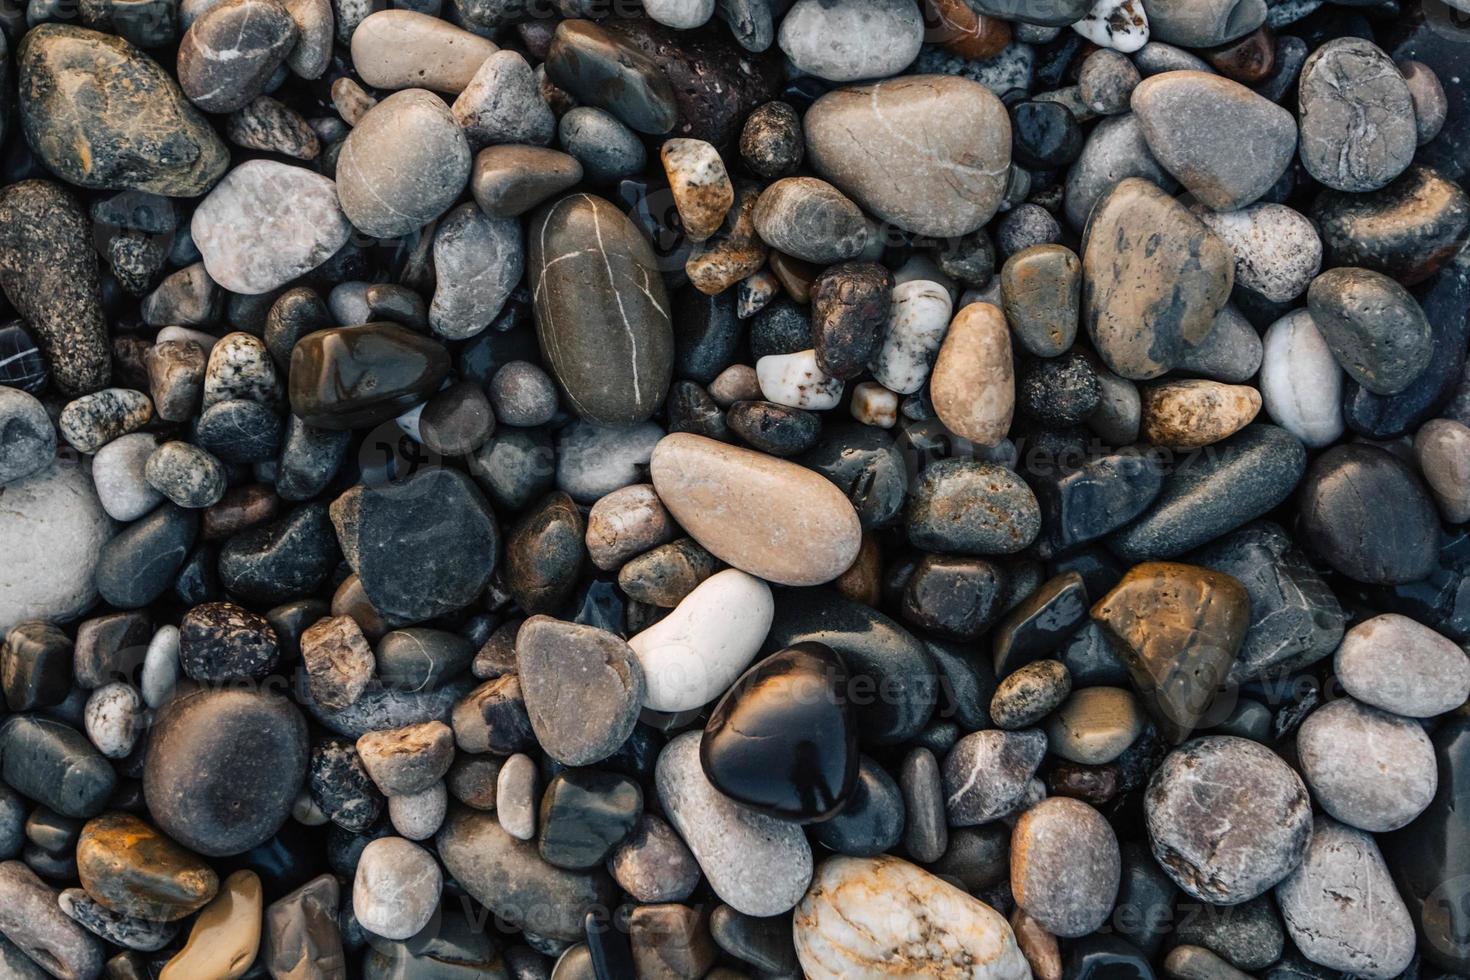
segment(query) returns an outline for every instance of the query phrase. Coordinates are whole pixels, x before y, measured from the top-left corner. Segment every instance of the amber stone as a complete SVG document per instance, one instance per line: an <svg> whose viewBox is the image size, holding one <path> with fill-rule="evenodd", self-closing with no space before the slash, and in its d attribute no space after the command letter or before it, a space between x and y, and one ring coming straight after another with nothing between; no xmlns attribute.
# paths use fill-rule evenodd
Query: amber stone
<svg viewBox="0 0 1470 980"><path fill-rule="evenodd" d="M1271 75L1276 63L1276 38L1267 25L1263 25L1241 38L1202 52L1207 61L1224 76L1246 85L1253 85L1261 82Z"/></svg>
<svg viewBox="0 0 1470 980"><path fill-rule="evenodd" d="M700 746L701 765L715 788L743 805L786 819L805 822L822 820L835 814L853 793L858 775L857 731L848 693L848 674L844 662L830 647L818 642L801 642L765 658L741 676L718 704L706 726Z"/></svg>
<svg viewBox="0 0 1470 980"><path fill-rule="evenodd" d="M967 59L982 60L996 57L1010 42L1012 34L1009 24L1005 20L980 14L973 10L965 0L924 0L925 40L936 43L949 52Z"/></svg>
<svg viewBox="0 0 1470 980"><path fill-rule="evenodd" d="M769 256L769 264L785 292L794 302L804 305L810 302L812 283L818 273L817 268L797 258L772 250Z"/></svg>
<svg viewBox="0 0 1470 980"><path fill-rule="evenodd" d="M1158 722L1161 732L1176 744L1184 741L1209 710L1241 647L1250 619L1249 597L1244 587L1233 577L1201 567L1171 562L1147 562L1133 567L1110 593L1093 606L1091 612L1120 653L1142 702Z"/></svg>
<svg viewBox="0 0 1470 980"><path fill-rule="evenodd" d="M96 817L84 826L76 848L77 874L88 895L107 908L126 915L167 922L182 918L200 909L215 896L219 883L215 872L204 861L134 815L116 812Z"/></svg>
<svg viewBox="0 0 1470 980"><path fill-rule="evenodd" d="M392 322L376 322L312 332L299 340L292 352L289 379L289 396L293 413L312 426L335 430L366 428L392 419L425 400L437 390L450 369L449 355L444 346Z"/></svg>

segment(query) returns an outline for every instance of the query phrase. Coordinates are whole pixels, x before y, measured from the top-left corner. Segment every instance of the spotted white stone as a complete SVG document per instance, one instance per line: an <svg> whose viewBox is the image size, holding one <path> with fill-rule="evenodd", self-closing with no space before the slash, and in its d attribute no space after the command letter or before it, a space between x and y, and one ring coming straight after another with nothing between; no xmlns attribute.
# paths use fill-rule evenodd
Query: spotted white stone
<svg viewBox="0 0 1470 980"><path fill-rule="evenodd" d="M684 598L669 615L628 640L642 667L646 683L644 706L657 711L676 712L696 709L720 696L754 658L768 634L775 610L770 588L763 580L736 569L726 569L705 580Z"/></svg>
<svg viewBox="0 0 1470 980"><path fill-rule="evenodd" d="M1325 446L1337 440L1344 432L1341 402L1343 373L1309 311L1298 310L1273 323L1265 335L1259 387L1266 412L1275 422L1313 449Z"/></svg>
<svg viewBox="0 0 1470 980"><path fill-rule="evenodd" d="M84 711L84 725L87 736L104 756L111 759L123 759L133 750L143 726L144 702L137 690L130 684L118 680L93 690L88 698Z"/></svg>
<svg viewBox="0 0 1470 980"><path fill-rule="evenodd" d="M911 394L921 389L927 380L951 319L953 305L950 291L939 282L921 279L900 282L893 290L888 321L882 340L869 365L877 382L900 395Z"/></svg>
<svg viewBox="0 0 1470 980"><path fill-rule="evenodd" d="M1072 25L1074 30L1083 37L1102 47L1114 49L1126 54L1138 51L1149 41L1150 33L1148 19L1141 0L1097 0L1088 15Z"/></svg>
<svg viewBox="0 0 1470 980"><path fill-rule="evenodd" d="M907 861L886 855L874 858L832 857L822 863L794 915L793 936L800 964L807 980L850 980L854 978L929 977L970 978L974 980L1030 980L1031 971L1005 918L990 906Z"/></svg>
<svg viewBox="0 0 1470 980"><path fill-rule="evenodd" d="M863 424L883 428L892 428L897 422L899 407L899 395L876 382L864 381L855 386L850 408L853 418Z"/></svg>
<svg viewBox="0 0 1470 980"><path fill-rule="evenodd" d="M1194 209L1195 215L1235 252L1236 284L1256 291L1274 303L1286 303L1302 295L1320 270L1323 251L1321 240L1310 220L1292 208L1279 204L1267 203L1250 206L1237 211L1219 212L1200 206Z"/></svg>
<svg viewBox="0 0 1470 980"><path fill-rule="evenodd" d="M759 359L756 364L756 371L762 394L766 400L786 406L812 410L825 410L833 408L840 402L844 386L842 380L830 377L818 367L815 349L809 349L788 354L768 355Z"/></svg>

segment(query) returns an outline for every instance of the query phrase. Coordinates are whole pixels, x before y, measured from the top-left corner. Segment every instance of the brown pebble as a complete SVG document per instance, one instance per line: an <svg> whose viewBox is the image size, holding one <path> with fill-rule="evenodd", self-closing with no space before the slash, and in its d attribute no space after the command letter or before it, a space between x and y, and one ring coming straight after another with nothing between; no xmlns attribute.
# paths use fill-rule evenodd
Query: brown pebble
<svg viewBox="0 0 1470 980"><path fill-rule="evenodd" d="M1224 76L1246 85L1258 84L1270 76L1275 67L1277 42L1268 25L1262 24L1259 28L1239 39L1201 52L1205 59Z"/></svg>
<svg viewBox="0 0 1470 980"><path fill-rule="evenodd" d="M1062 980L1062 966L1059 945L1055 936L1046 931L1035 919L1018 906L1012 912L1010 923L1020 949L1030 966L1035 980Z"/></svg>
<svg viewBox="0 0 1470 980"><path fill-rule="evenodd" d="M930 392L935 412L944 425L956 434L984 446L996 446L1009 432L1015 405L1015 387L1010 334L1004 314L998 307L985 303L974 303L960 310L952 322L938 354L930 380Z"/></svg>
<svg viewBox="0 0 1470 980"><path fill-rule="evenodd" d="M1221 441L1248 425L1260 411L1262 400L1259 391L1247 385L1233 385L1202 379L1188 379L1141 386L1142 432L1144 438L1155 445L1180 450L1197 449Z"/></svg>
<svg viewBox="0 0 1470 980"><path fill-rule="evenodd" d="M208 541L223 540L241 532L269 522L279 514L281 502L271 487L262 483L229 488L218 502L203 511L201 526L201 537Z"/></svg>

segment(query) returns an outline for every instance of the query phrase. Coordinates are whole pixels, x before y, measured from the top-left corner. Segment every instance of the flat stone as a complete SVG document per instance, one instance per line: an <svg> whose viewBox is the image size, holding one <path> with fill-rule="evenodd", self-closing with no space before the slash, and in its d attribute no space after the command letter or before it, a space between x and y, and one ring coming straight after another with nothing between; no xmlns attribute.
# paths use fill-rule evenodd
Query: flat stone
<svg viewBox="0 0 1470 980"><path fill-rule="evenodd" d="M482 64L499 50L493 42L437 17L411 9L375 10L366 16L351 34L352 63L364 82L376 88L393 90L420 88L455 95L467 87Z"/></svg>
<svg viewBox="0 0 1470 980"><path fill-rule="evenodd" d="M339 206L336 185L327 178L306 169L264 160L251 160L230 171L195 210L191 223L192 238L212 279L231 293L265 294L320 266L346 244L352 228Z"/></svg>
<svg viewBox="0 0 1470 980"><path fill-rule="evenodd" d="M1202 3L1190 3L1183 0L1144 0L1144 8L1147 12L1152 33L1157 40L1187 47L1207 47L1226 43L1249 33L1266 21L1268 4L1263 0L1212 0Z"/></svg>
<svg viewBox="0 0 1470 980"><path fill-rule="evenodd" d="M119 608L128 609L141 608L156 600L172 586L196 539L198 526L197 511L181 509L170 503L164 503L140 520L129 525L103 545L96 560L92 576L97 593L106 601Z"/></svg>
<svg viewBox="0 0 1470 980"><path fill-rule="evenodd" d="M1275 891L1288 934L1305 955L1322 966L1380 980L1399 975L1415 956L1415 938L1412 920L1389 875L1389 870L1372 836L1323 817L1317 820L1302 863Z"/></svg>
<svg viewBox="0 0 1470 980"><path fill-rule="evenodd" d="M1259 387L1265 410L1275 422L1311 448L1321 448L1335 442L1344 432L1342 407L1343 373L1309 310L1298 310L1271 324L1265 335Z"/></svg>
<svg viewBox="0 0 1470 980"><path fill-rule="evenodd" d="M487 218L474 204L465 204L454 209L442 218L435 232L433 250L437 279L428 319L436 334L451 340L472 336L488 327L500 312L511 291L521 279L525 261L525 250L518 223L510 219Z"/></svg>
<svg viewBox="0 0 1470 980"><path fill-rule="evenodd" d="M1045 721L1049 750L1059 757L1078 764L1096 766L1114 762L1138 737L1145 727L1145 719L1132 693L1116 687L1086 687L1076 691Z"/></svg>
<svg viewBox="0 0 1470 980"><path fill-rule="evenodd" d="M715 893L728 905L748 915L777 915L790 909L800 901L812 878L812 855L800 826L742 808L718 792L705 776L699 761L700 732L687 732L668 743L659 756L655 778L660 804L695 856Z"/></svg>
<svg viewBox="0 0 1470 980"><path fill-rule="evenodd" d="M867 229L861 210L845 195L830 183L813 177L789 177L778 180L762 191L752 214L755 229L763 241L784 253L809 262L827 264L852 258L861 252L867 240Z"/></svg>
<svg viewBox="0 0 1470 980"><path fill-rule="evenodd" d="M1347 632L1335 654L1334 670L1344 689L1356 699L1395 714L1415 718L1429 718L1458 707L1470 693L1470 662L1463 650L1452 641L1428 627L1399 614L1385 613L1357 623Z"/></svg>
<svg viewBox="0 0 1470 980"><path fill-rule="evenodd" d="M1406 169L1414 157L1418 141L1412 97L1403 76L1379 47L1361 38L1343 37L1331 40L1314 51L1303 66L1299 86L1299 101L1302 163L1315 179L1335 190L1360 193L1384 187Z"/></svg>
<svg viewBox="0 0 1470 980"><path fill-rule="evenodd" d="M388 797L413 795L431 787L448 772L454 753L453 731L441 721L433 720L394 729L377 730L364 734L357 740L356 748L363 767L380 791Z"/></svg>
<svg viewBox="0 0 1470 980"><path fill-rule="evenodd" d="M18 715L7 719L0 731L0 773L9 786L23 795L66 817L86 818L101 813L116 786L117 777L111 765L80 732L61 722L36 716Z"/></svg>
<svg viewBox="0 0 1470 980"><path fill-rule="evenodd" d="M4 513L0 518L0 547L17 568L27 568L27 575L9 577L0 587L0 627L6 630L27 619L67 621L81 615L97 598L92 574L116 528L100 504L90 478L80 464L54 461L45 468L3 487Z"/></svg>
<svg viewBox="0 0 1470 980"><path fill-rule="evenodd" d="M569 942L583 938L583 922L588 911L610 907L617 891L611 879L601 870L578 872L556 868L540 858L535 844L516 839L500 827L494 815L456 808L451 811L436 839L438 854L448 874L494 914L537 935Z"/></svg>
<svg viewBox="0 0 1470 980"><path fill-rule="evenodd" d="M1024 808L1030 782L1047 751L1047 738L1040 730L1028 729L1021 731L986 730L969 734L961 738L943 761L943 773L949 822L952 827L974 826L996 820Z"/></svg>
<svg viewBox="0 0 1470 980"><path fill-rule="evenodd" d="M1146 181L1128 177L1100 198L1089 221L1083 255L1084 322L1107 367L1126 378L1140 381L1157 377L1172 369L1187 349L1204 341L1229 296L1234 276L1234 257L1226 245L1168 194ZM1137 246L1146 240L1154 244L1148 249Z"/></svg>
<svg viewBox="0 0 1470 980"><path fill-rule="evenodd" d="M152 730L142 783L150 814L161 830L179 843L208 857L241 853L271 838L286 820L307 768L307 732L304 718L285 698L251 690L203 688L176 695L160 709Z"/></svg>
<svg viewBox="0 0 1470 980"><path fill-rule="evenodd" d="M1346 267L1328 270L1314 280L1307 294L1312 318L1344 371L1362 386L1375 394L1392 395L1404 390L1426 369L1433 354L1432 330L1420 306L1404 288L1387 276L1370 270Z"/></svg>
<svg viewBox="0 0 1470 980"><path fill-rule="evenodd" d="M226 602L212 602L195 606L184 616L180 626L180 662L185 674L192 679L203 682L262 679L275 668L279 653L277 637L266 619L235 604Z"/></svg>
<svg viewBox="0 0 1470 980"><path fill-rule="evenodd" d="M186 100L170 73L123 38L62 23L48 23L26 33L17 54L21 118L27 141L47 166L69 183L90 188L142 191L189 198L203 193L226 171L230 153L203 116ZM98 99L80 98L82 92L96 93Z"/></svg>
<svg viewBox="0 0 1470 980"><path fill-rule="evenodd" d="M681 901L690 896L702 877L699 866L692 853L668 823L652 813L643 812L631 834L616 847L608 859L608 869L619 885L639 902L654 903Z"/></svg>
<svg viewBox="0 0 1470 980"><path fill-rule="evenodd" d="M850 503L832 484L798 465L687 433L675 433L658 442L650 467L654 487L676 521L716 557L761 578L786 585L814 585L829 581L845 571L857 554L862 528ZM822 548L790 550L772 545L809 540L822 542Z"/></svg>
<svg viewBox="0 0 1470 980"><path fill-rule="evenodd" d="M178 924L156 922L118 913L95 901L82 888L66 888L56 898L62 911L89 932L109 942L127 949L149 952L154 952L167 946L173 941L179 930ZM35 980L40 980L51 975L35 966ZM32 976L22 971L20 975L28 979Z"/></svg>
<svg viewBox="0 0 1470 980"><path fill-rule="evenodd" d="M531 218L529 274L541 350L574 410L586 420L605 425L627 425L648 419L665 395L672 373L673 341L668 302L654 252L630 220L603 198L574 193L540 210Z"/></svg>
<svg viewBox="0 0 1470 980"><path fill-rule="evenodd" d="M852 2L822 3L817 0L798 0L782 18L777 42L794 66L803 73L838 83L895 75L909 65L918 54L924 35L923 19L916 5L894 0L870 4ZM855 43L833 45L832 38L851 38Z"/></svg>
<svg viewBox="0 0 1470 980"><path fill-rule="evenodd" d="M500 145L486 148L475 156L470 183L472 194L483 212L490 218L509 218L524 214L552 196L579 183L583 174L582 164L573 157L560 151L537 146Z"/></svg>
<svg viewBox="0 0 1470 980"><path fill-rule="evenodd" d="M1428 806L1438 785L1433 748L1419 724L1345 697L1322 706L1306 718L1297 733L1297 748L1303 777L1326 812L1351 826L1372 832L1388 832L1407 825Z"/></svg>
<svg viewBox="0 0 1470 980"><path fill-rule="evenodd" d="M1010 883L1017 905L1048 932L1065 939L1089 934L1105 921L1112 909L1121 875L1121 859L1116 836L1104 816L1080 800L1058 797L1045 800L1023 813L1016 823L1011 844Z"/></svg>
<svg viewBox="0 0 1470 980"><path fill-rule="evenodd" d="M336 168L337 192L342 209L354 227L368 236L394 238L413 232L445 212L459 196L471 174L471 153L466 137L441 99L422 89L409 88L390 95L367 112L349 134L340 149ZM381 11L388 15L422 16L409 11Z"/></svg>
<svg viewBox="0 0 1470 980"><path fill-rule="evenodd" d="M554 866L574 870L600 868L617 845L631 833L643 809L644 803L641 787L628 777L603 770L586 768L566 770L551 778L542 796L538 816L538 849L543 859Z"/></svg>
<svg viewBox="0 0 1470 980"><path fill-rule="evenodd" d="M897 961L919 974L963 973L984 980L1019 980L1031 974L1008 924L998 912L965 892L901 859L884 856L875 858L831 857L822 863L794 916L793 933L801 969L808 978L831 980L870 973L889 974Z"/></svg>
<svg viewBox="0 0 1470 980"><path fill-rule="evenodd" d="M1299 776L1270 750L1254 742L1232 736L1212 736L1194 740L1171 753L1150 782L1143 801L1151 849L1161 868L1189 895L1212 904L1232 906L1256 897L1280 882L1300 864L1313 834L1310 798Z"/></svg>
<svg viewBox="0 0 1470 980"><path fill-rule="evenodd" d="M394 323L377 322L317 331L306 336L292 348L288 390L292 412L309 425L323 429L338 430L369 427L389 420L428 398L440 385L449 371L448 353L442 346Z"/></svg>
<svg viewBox="0 0 1470 980"><path fill-rule="evenodd" d="M103 316L96 255L88 222L75 198L58 184L42 180L29 180L8 186L0 196L0 288L40 344L54 384L63 395L74 397L105 388L110 380L111 360Z"/></svg>
<svg viewBox="0 0 1470 980"><path fill-rule="evenodd" d="M81 831L76 856L79 877L89 896L114 912L148 920L171 922L192 914L213 899L219 885L215 872L202 860L172 842L147 823L129 814L112 813L90 820Z"/></svg>
<svg viewBox="0 0 1470 980"><path fill-rule="evenodd" d="M205 112L226 113L241 109L264 91L271 78L298 41L298 30L286 7L277 0L223 0L197 17L180 42L177 71L180 87L191 102Z"/></svg>
<svg viewBox="0 0 1470 980"><path fill-rule="evenodd" d="M1438 518L1427 491L1409 466L1391 453L1372 445L1347 444L1335 446L1315 459L1303 482L1299 507L1302 537L1309 551L1339 572L1356 581L1377 584L1398 584L1416 581L1429 575L1434 567ZM1386 511L1373 502L1394 499L1395 507Z"/></svg>
<svg viewBox="0 0 1470 980"><path fill-rule="evenodd" d="M565 765L580 766L598 762L613 754L630 737L646 697L642 666L635 652L621 639L595 627L559 622L545 616L534 616L521 626L516 638L516 660L527 712L538 742L549 755Z"/></svg>
<svg viewBox="0 0 1470 980"><path fill-rule="evenodd" d="M1093 606L1092 615L1115 642L1140 696L1166 736L1176 743L1183 742L1208 711L1241 647L1249 622L1250 606L1247 591L1233 577L1201 567L1168 562L1149 562L1134 566L1116 587Z"/></svg>
<svg viewBox="0 0 1470 980"><path fill-rule="evenodd" d="M813 168L877 217L917 234L945 238L976 231L994 216L1004 196L1010 152L1010 120L999 100L980 84L952 76L916 75L828 93L811 106L804 118L808 158ZM926 148L916 159L915 147Z"/></svg>

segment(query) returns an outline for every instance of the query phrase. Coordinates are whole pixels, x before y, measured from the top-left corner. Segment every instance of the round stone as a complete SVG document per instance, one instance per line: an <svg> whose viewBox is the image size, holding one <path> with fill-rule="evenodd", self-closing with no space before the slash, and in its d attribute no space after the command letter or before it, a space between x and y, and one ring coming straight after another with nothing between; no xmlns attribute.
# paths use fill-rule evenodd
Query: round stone
<svg viewBox="0 0 1470 980"><path fill-rule="evenodd" d="M50 463L56 452L56 431L41 402L31 394L16 388L0 387L0 485L11 483L37 472Z"/></svg>
<svg viewBox="0 0 1470 980"><path fill-rule="evenodd" d="M1267 415L1310 448L1320 448L1335 442L1344 432L1342 409L1343 373L1309 311L1298 310L1273 323L1265 334L1259 381L1260 396Z"/></svg>
<svg viewBox="0 0 1470 980"><path fill-rule="evenodd" d="M1116 899L1121 873L1121 859L1116 836L1104 816L1087 804L1064 796L1044 800L1021 815L1012 833L1009 882L1017 904L1052 935L1073 939L1095 931L1107 918Z"/></svg>
<svg viewBox="0 0 1470 980"><path fill-rule="evenodd" d="M1301 779L1269 748L1231 735L1199 738L1170 753L1150 782L1144 798L1145 818L1153 854L1170 878L1191 896L1211 904L1234 905L1258 896L1285 878L1302 860L1313 832L1310 799Z"/></svg>
<svg viewBox="0 0 1470 980"><path fill-rule="evenodd" d="M630 737L646 698L643 668L635 652L622 639L595 627L560 622L545 616L533 616L521 626L516 636L516 660L527 712L538 742L552 758L568 766L591 765L613 754Z"/></svg>
<svg viewBox="0 0 1470 980"><path fill-rule="evenodd" d="M1418 136L1412 98L1407 82L1388 56L1370 41L1354 37L1338 37L1317 48L1302 67L1299 90L1302 165L1320 182L1339 191L1362 193L1384 187L1407 168L1416 153Z"/></svg>
<svg viewBox="0 0 1470 980"><path fill-rule="evenodd" d="M189 100L205 112L222 113L238 111L262 93L299 38L298 28L280 0L223 0L199 16L190 26L179 46L177 73L180 86Z"/></svg>
<svg viewBox="0 0 1470 980"><path fill-rule="evenodd" d="M371 933L388 939L405 940L415 935L427 925L437 909L442 885L442 874L439 864L429 851L402 838L384 837L367 843L359 858L352 890L352 913L361 927Z"/></svg>
<svg viewBox="0 0 1470 980"><path fill-rule="evenodd" d="M1458 645L1446 637L1406 616L1387 612L1359 623L1348 630L1337 650L1334 663L1336 675L1343 688L1357 700L1395 714L1413 718L1428 718L1455 709L1470 696L1470 660Z"/></svg>
<svg viewBox="0 0 1470 980"><path fill-rule="evenodd" d="M1419 723L1392 715L1347 697L1320 707L1303 722L1297 736L1297 749L1304 779L1323 808L1336 819L1363 830L1382 833L1404 827L1429 805L1438 784L1433 748Z"/></svg>
<svg viewBox="0 0 1470 980"><path fill-rule="evenodd" d="M909 65L918 54L924 35L924 23L918 6L905 0L883 0L879 2L798 0L782 18L777 40L781 49L799 71L833 82L848 82L894 75ZM833 44L833 38L849 38L851 43Z"/></svg>
<svg viewBox="0 0 1470 980"><path fill-rule="evenodd" d="M1364 269L1346 267L1328 270L1313 281L1307 295L1313 321L1345 373L1374 394L1391 395L1404 390L1426 369L1433 354L1432 330L1419 304L1403 287L1383 274Z"/></svg>

